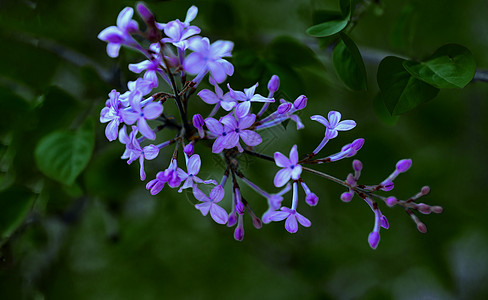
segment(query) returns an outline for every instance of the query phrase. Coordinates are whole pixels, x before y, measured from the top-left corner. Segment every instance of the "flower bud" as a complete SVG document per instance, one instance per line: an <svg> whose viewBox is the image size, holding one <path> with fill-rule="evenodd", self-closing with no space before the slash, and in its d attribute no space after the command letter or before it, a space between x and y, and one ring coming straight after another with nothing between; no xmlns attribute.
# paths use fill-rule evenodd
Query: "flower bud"
<svg viewBox="0 0 488 300"><path fill-rule="evenodd" d="M431 206L431 211L434 213L439 214L437 213L441 213L443 212L443 208L440 206Z"/></svg>
<svg viewBox="0 0 488 300"><path fill-rule="evenodd" d="M296 110L300 110L306 107L307 103L307 97L305 95L301 95L295 100L293 104Z"/></svg>
<svg viewBox="0 0 488 300"><path fill-rule="evenodd" d="M191 156L194 152L194 148L192 144L187 144L184 148L184 153L185 153L189 156Z"/></svg>
<svg viewBox="0 0 488 300"><path fill-rule="evenodd" d="M381 184L382 186L381 190L384 191L391 191L394 187L394 183L391 181L386 181Z"/></svg>
<svg viewBox="0 0 488 300"><path fill-rule="evenodd" d="M319 198L318 197L315 193L310 193L306 195L306 200L305 198L306 203L310 205L311 206L316 206L318 202Z"/></svg>
<svg viewBox="0 0 488 300"><path fill-rule="evenodd" d="M426 195L430 193L430 187L428 186L424 186L423 188L422 186L421 193L422 195Z"/></svg>
<svg viewBox="0 0 488 300"><path fill-rule="evenodd" d="M279 77L277 75L273 75L268 83L268 90L272 93L276 92L278 90L280 83Z"/></svg>
<svg viewBox="0 0 488 300"><path fill-rule="evenodd" d="M426 233L427 232L427 228L425 224L421 222L418 222L417 224L417 228L419 232L424 233Z"/></svg>
<svg viewBox="0 0 488 300"><path fill-rule="evenodd" d="M290 102L285 102L281 104L280 104L277 110L278 113L280 114L284 114L286 113L291 109L292 105Z"/></svg>
<svg viewBox="0 0 488 300"><path fill-rule="evenodd" d="M374 232L371 232L368 238L368 241L372 249L376 249L378 245L380 238L380 236L378 232L372 231Z"/></svg>
<svg viewBox="0 0 488 300"><path fill-rule="evenodd" d="M344 202L350 202L354 194L350 192L345 192L341 194L341 200Z"/></svg>
<svg viewBox="0 0 488 300"><path fill-rule="evenodd" d="M383 214L380 219L380 226L386 229L390 228L389 227L389 223L387 219Z"/></svg>
<svg viewBox="0 0 488 300"><path fill-rule="evenodd" d="M362 162L358 160L354 160L353 163L353 169L356 171L361 171L363 167L362 163L360 163Z"/></svg>
<svg viewBox="0 0 488 300"><path fill-rule="evenodd" d="M417 209L420 213L425 214L429 214L431 213L431 209L430 206L423 203L419 203L421 204L418 204Z"/></svg>
<svg viewBox="0 0 488 300"><path fill-rule="evenodd" d="M411 159L404 159L402 160L401 160L396 164L396 168L398 172L402 173L405 172L411 167L412 161Z"/></svg>
<svg viewBox="0 0 488 300"><path fill-rule="evenodd" d="M385 200L387 205L390 207L392 207L398 203L398 200L395 198L397 197L391 196L389 197Z"/></svg>
<svg viewBox="0 0 488 300"><path fill-rule="evenodd" d="M227 226L230 227L234 226L237 222L237 216L235 212L233 211L229 214L228 219Z"/></svg>
<svg viewBox="0 0 488 300"><path fill-rule="evenodd" d="M195 128L199 129L203 127L204 122L203 117L199 114L195 114L193 117L192 122L193 120L193 126L194 124Z"/></svg>

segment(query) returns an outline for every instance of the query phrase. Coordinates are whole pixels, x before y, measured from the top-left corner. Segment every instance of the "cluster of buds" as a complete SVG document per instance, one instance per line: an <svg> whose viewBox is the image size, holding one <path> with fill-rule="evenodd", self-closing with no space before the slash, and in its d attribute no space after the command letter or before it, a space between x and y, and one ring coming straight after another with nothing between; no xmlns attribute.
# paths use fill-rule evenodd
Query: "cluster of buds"
<svg viewBox="0 0 488 300"><path fill-rule="evenodd" d="M295 121L297 130L305 128L297 113L307 107L307 97L303 94L293 101L281 99L272 112L269 104L276 102L274 96L280 85L279 76L273 75L267 84L267 96L257 94L258 82L242 91L233 89L225 80L234 74L234 67L226 58L232 56L233 42L220 40L212 43L207 37L200 36L201 29L191 24L198 12L195 6L190 7L184 21L177 20L159 24L152 12L143 4L137 4L137 10L145 24L145 31L140 30L137 22L132 19L134 11L128 7L123 9L118 16L116 26L111 26L103 30L97 37L107 43L107 52L110 57L117 57L121 46L129 47L140 52L146 58L141 62L128 65L129 70L142 76L128 83L126 92L122 93L112 90L99 118L102 123L107 123L105 134L109 141L119 140L126 147L122 157L130 164L138 159L140 167L140 180L146 180L144 163L157 157L162 148L174 146L167 168L160 170L145 186L152 196L160 193L164 187L177 188L179 192L189 188L198 202L194 206L205 216L209 215L216 223L234 227L234 238L241 241L244 236L244 215L248 213L255 228L274 221L285 221L285 229L291 233L297 232L299 224L305 227L311 226L311 221L297 211L301 186L305 196L305 203L311 206L317 205L319 198L309 187L302 176L304 172L317 175L343 185L349 189L340 198L347 203L356 194L368 203L375 215L375 226L369 237L370 246L375 249L379 241L379 227L388 228L388 222L374 199L381 199L389 206L401 206L411 215L422 233L425 227L412 211L441 213L442 208L414 202L418 198L428 193L428 188L423 188L421 193L407 200L398 200L393 196L385 197L377 195L377 191L390 191L398 174L406 171L410 166L411 160L403 160L398 163L396 170L386 179L377 186L366 186L357 184L363 164L357 160L353 161L354 175L349 174L345 181L305 166L333 162L354 156L364 144L364 138L357 139L343 147L339 152L320 158L316 157L329 140L336 138L339 132L353 129L357 124L352 120L341 120L341 113L331 110L326 117L316 114L310 118L325 126L324 137L314 151L300 160L297 145L292 146L288 156L278 152L271 156L255 151L254 147L260 145L263 140L259 132L278 125L288 120ZM279 169L274 178L274 186L282 189L275 193L268 193L243 174L238 159L242 154L274 162ZM197 176L203 163L196 144L209 148L225 162L222 179L203 180ZM241 192L240 184L245 184L267 200L268 208L261 218L257 216ZM205 103L214 106L205 118L189 105L191 96L197 92L199 84L206 78L213 89L201 89L197 94L198 98ZM164 141L154 142L162 130L172 130L176 132L175 137ZM164 106L172 103L177 106L180 118L164 114ZM292 190L290 206L283 205L284 195ZM232 196L226 197L225 187L229 180ZM230 213L221 201L226 198L230 200ZM168 88L173 92L164 92L163 84ZM227 89L226 93L222 88L223 84Z"/></svg>

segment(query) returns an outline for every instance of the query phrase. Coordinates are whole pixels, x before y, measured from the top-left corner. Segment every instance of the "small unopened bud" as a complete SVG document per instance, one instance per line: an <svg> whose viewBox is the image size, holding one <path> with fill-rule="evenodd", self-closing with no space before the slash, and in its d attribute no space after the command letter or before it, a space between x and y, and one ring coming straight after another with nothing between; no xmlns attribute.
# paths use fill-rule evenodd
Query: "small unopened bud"
<svg viewBox="0 0 488 300"><path fill-rule="evenodd" d="M430 193L430 187L428 186L424 186L423 188L422 186L421 193L422 195L426 195Z"/></svg>
<svg viewBox="0 0 488 300"><path fill-rule="evenodd" d="M382 186L381 190L384 191L391 191L394 187L394 183L391 181L386 181L381 184Z"/></svg>
<svg viewBox="0 0 488 300"><path fill-rule="evenodd" d="M417 227L418 231L422 233L426 233L427 232L427 228L425 224L421 222L419 222L418 224L417 222Z"/></svg>
<svg viewBox="0 0 488 300"><path fill-rule="evenodd" d="M410 159L402 159L396 164L396 168L398 172L402 173L407 171L411 166L412 164L412 160Z"/></svg>
<svg viewBox="0 0 488 300"><path fill-rule="evenodd" d="M284 114L286 113L291 109L292 105L290 102L285 102L281 104L280 104L277 110L278 113L280 114Z"/></svg>
<svg viewBox="0 0 488 300"><path fill-rule="evenodd" d="M268 83L268 90L272 93L276 92L278 90L280 83L279 77L277 75L273 75Z"/></svg>
<svg viewBox="0 0 488 300"><path fill-rule="evenodd" d="M349 174L348 175L346 179L346 183L350 185L350 186L354 186L356 185L356 181L353 175L351 173Z"/></svg>
<svg viewBox="0 0 488 300"><path fill-rule="evenodd" d="M392 207L398 203L398 199L397 201L396 197L392 196L388 197L386 200L386 204L390 207Z"/></svg>
<svg viewBox="0 0 488 300"><path fill-rule="evenodd" d="M152 20L154 20L154 16L151 12L143 3L139 3L138 5L137 3L137 10L139 13L142 19L146 22Z"/></svg>
<svg viewBox="0 0 488 300"><path fill-rule="evenodd" d="M195 114L193 117L192 122L193 120L193 125L198 129L203 127L204 122L203 117L199 114Z"/></svg>
<svg viewBox="0 0 488 300"><path fill-rule="evenodd" d="M227 226L230 227L234 226L237 222L237 216L235 212L233 211L229 214L228 219Z"/></svg>
<svg viewBox="0 0 488 300"><path fill-rule="evenodd" d="M238 228L237 226L234 232L234 236L235 240L240 241L242 241L244 236L244 229L242 227L238 226Z"/></svg>
<svg viewBox="0 0 488 300"><path fill-rule="evenodd" d="M372 249L376 249L378 245L380 238L380 236L378 232L374 231L372 232L371 232L368 238L368 242L370 245Z"/></svg>
<svg viewBox="0 0 488 300"><path fill-rule="evenodd" d="M434 213L438 214L443 212L443 208L440 206L431 206L431 211Z"/></svg>
<svg viewBox="0 0 488 300"><path fill-rule="evenodd" d="M356 171L361 171L363 167L362 163L360 163L362 162L358 160L354 160L353 163L353 169Z"/></svg>
<svg viewBox="0 0 488 300"><path fill-rule="evenodd" d="M184 153L185 153L189 156L191 156L194 152L194 148L192 144L190 143L191 144L187 144L184 148Z"/></svg>
<svg viewBox="0 0 488 300"><path fill-rule="evenodd" d="M359 138L359 139L354 140L351 146L355 151L357 151L361 149L364 144L364 140L365 141L363 138Z"/></svg>
<svg viewBox="0 0 488 300"><path fill-rule="evenodd" d="M341 200L344 202L350 202L354 194L350 192L345 192L341 194Z"/></svg>
<svg viewBox="0 0 488 300"><path fill-rule="evenodd" d="M307 103L307 97L305 95L301 95L295 100L293 104L296 110L300 110L306 107Z"/></svg>
<svg viewBox="0 0 488 300"><path fill-rule="evenodd" d="M430 206L423 203L419 203L421 204L418 204L417 209L420 213L425 214L429 214L431 213L431 209Z"/></svg>
<svg viewBox="0 0 488 300"><path fill-rule="evenodd" d="M306 200L305 198L306 203L310 205L311 206L316 206L318 202L319 198L318 197L315 193L310 193L306 195Z"/></svg>
<svg viewBox="0 0 488 300"><path fill-rule="evenodd" d="M253 216L252 219L253 226L257 229L261 229L262 227L262 222L260 218Z"/></svg>

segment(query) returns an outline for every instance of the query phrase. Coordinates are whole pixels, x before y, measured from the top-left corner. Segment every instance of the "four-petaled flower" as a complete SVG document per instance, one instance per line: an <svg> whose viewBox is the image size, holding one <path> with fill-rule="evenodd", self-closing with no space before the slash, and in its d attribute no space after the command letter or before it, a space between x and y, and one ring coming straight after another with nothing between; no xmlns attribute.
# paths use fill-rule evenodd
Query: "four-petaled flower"
<svg viewBox="0 0 488 300"><path fill-rule="evenodd" d="M279 170L276 175L274 179L274 184L276 187L280 187L286 184L290 179L290 178L294 180L298 180L302 171L302 167L298 163L298 158L297 145L294 145L290 151L289 160L286 156L279 152L275 152L274 156L275 162L277 166L284 169Z"/></svg>
<svg viewBox="0 0 488 300"><path fill-rule="evenodd" d="M338 135L338 131L346 131L354 128L356 125L355 121L351 120L347 120L341 121L341 114L336 111L330 111L328 114L328 120L324 117L320 115L315 115L311 117L311 119L317 121L326 126L326 134L329 140L330 139L334 138Z"/></svg>
<svg viewBox="0 0 488 300"><path fill-rule="evenodd" d="M255 146L261 143L262 140L259 134L251 130L247 130L255 121L256 117L257 116L253 114L244 116L244 117L237 120L231 115L233 114L229 114L221 118L220 122L225 125L224 130L227 134L224 142L226 149L230 149L237 146L238 150L243 153L243 149L239 141L240 137L246 145L251 146Z"/></svg>
<svg viewBox="0 0 488 300"><path fill-rule="evenodd" d="M285 223L285 227L288 232L292 233L296 233L298 229L298 223L305 227L310 227L312 223L308 219L299 213L295 210L286 207L282 207L280 211L271 212L268 218L272 221L281 221L286 219Z"/></svg>
<svg viewBox="0 0 488 300"><path fill-rule="evenodd" d="M143 136L154 141L155 137L155 133L149 126L146 120L151 120L156 118L160 116L163 111L163 107L161 103L157 102L151 102L147 104L142 108L141 106L141 102L136 99L131 103L132 110L126 110L122 111L122 116L126 124L131 125L137 122L137 127Z"/></svg>
<svg viewBox="0 0 488 300"><path fill-rule="evenodd" d="M243 90L245 92L236 91L231 88L229 84L227 85L229 89L230 96L237 101L240 101L235 110L235 113L238 118L241 118L249 113L251 106L251 102L274 102L274 98L267 98L255 93L255 90L259 84L257 83L251 87Z"/></svg>
<svg viewBox="0 0 488 300"><path fill-rule="evenodd" d="M220 40L210 44L208 38L194 37L188 40L188 48L194 51L186 59L184 63L184 70L191 74L198 74L202 76L208 72L210 72L211 76L215 79L217 83L221 83L226 79L227 75L232 75L234 71L233 65L221 57L230 57L233 46L233 42Z"/></svg>
<svg viewBox="0 0 488 300"><path fill-rule="evenodd" d="M199 154L194 154L188 159L187 164L187 168L188 174L180 168L178 168L178 175L181 180L185 182L183 184L180 188L178 192L182 192L182 190L191 187L195 187L195 183L212 184L217 185L217 182L214 180L207 180L205 181L196 176L200 170L201 164L201 160Z"/></svg>
<svg viewBox="0 0 488 300"><path fill-rule="evenodd" d="M141 180L145 180L146 175L144 169L144 159L151 160L156 158L159 153L159 148L153 145L149 145L142 148L139 143L136 137L138 132L137 126L132 126L132 132L128 135L127 135L125 126L123 126L119 134L119 141L126 145L126 149L121 158L124 159L128 159L128 164L130 164L137 159L139 159L140 165L140 176Z"/></svg>
<svg viewBox="0 0 488 300"><path fill-rule="evenodd" d="M196 208L201 211L201 213L205 216L210 212L212 219L219 224L223 224L227 223L228 219L228 215L226 211L221 207L217 203L221 201L224 195L224 188L220 185L216 185L210 193L210 197L206 195L200 190L196 187L193 188L193 193L196 199L203 202L195 205Z"/></svg>

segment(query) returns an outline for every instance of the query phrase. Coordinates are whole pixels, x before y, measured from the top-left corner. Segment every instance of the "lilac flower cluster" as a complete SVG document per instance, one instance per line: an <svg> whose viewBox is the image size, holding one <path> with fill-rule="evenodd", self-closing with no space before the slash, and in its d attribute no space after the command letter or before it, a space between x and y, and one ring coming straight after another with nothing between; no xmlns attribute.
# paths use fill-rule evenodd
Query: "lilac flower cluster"
<svg viewBox="0 0 488 300"><path fill-rule="evenodd" d="M143 4L137 4L137 11L146 26L140 26L133 18L134 10L129 7L122 9L115 25L101 31L98 38L107 43L107 54L111 57L117 57L122 46L137 50L145 57L144 61L128 65L129 70L140 75L135 81L128 82L126 92L111 91L105 107L101 110L100 122L107 123L105 134L109 141L119 140L126 147L122 157L130 164L138 159L140 167L140 180L146 180L144 163L157 157L161 149L174 145L173 155L167 160L167 167L160 170L145 186L152 196L160 193L164 187L177 188L180 193L189 188L197 201L195 206L204 216L209 215L216 223L234 227L234 238L241 241L244 236L244 215L248 213L255 228L261 228L262 223L285 221L285 229L291 233L298 232L298 225L310 227L312 221L297 211L302 187L305 203L311 206L317 205L319 198L310 188L302 177L305 172L325 178L345 186L348 190L341 195L343 202L349 202L356 194L367 203L375 215L374 227L368 239L371 248L377 248L380 227L388 228L388 222L377 204L377 200L383 200L389 207L402 206L412 218L421 232L426 232L425 226L412 211L441 213L442 208L421 203L415 204L416 200L430 191L425 186L420 193L406 200L399 200L393 196L379 196L378 191L390 192L394 186L393 182L398 175L408 170L412 160L401 160L397 165L395 171L378 185L368 186L358 184L362 163L355 159L353 163L354 174L349 174L345 181L306 166L333 162L354 156L364 144L364 139L357 139L343 147L340 151L321 158L316 157L329 140L336 138L339 132L353 129L357 124L351 120L341 120L341 113L331 110L327 116L315 115L310 117L325 127L324 136L314 151L300 160L297 145L292 146L288 156L278 152L271 156L256 152L254 147L260 145L263 140L259 132L289 120L295 122L298 130L305 127L297 113L307 107L308 98L303 94L292 102L284 99L277 100L273 97L280 85L279 77L275 75L270 78L267 87L267 96L257 93L258 82L242 91L233 89L225 80L234 74L234 66L226 59L232 56L233 42L220 40L212 42L206 37L200 36L200 28L189 24L197 17L198 9L194 6L190 7L184 21L177 20L159 24L152 12ZM273 184L282 190L276 193L268 193L243 174L237 158L242 155L248 155L274 162L278 168ZM202 166L202 160L196 147L197 143L211 148L226 164L221 181L213 179L204 180L197 176ZM261 218L257 216L241 192L240 184L246 184L267 200L268 208ZM190 99L206 77L211 88L198 91L197 98L214 107L205 118L199 113L191 113ZM161 130L176 130L175 138L155 143ZM179 119L165 114L164 105L175 103L179 113ZM290 206L283 205L284 197L291 189L292 193ZM164 92L169 87L172 92ZM231 202L226 204L225 198Z"/></svg>

